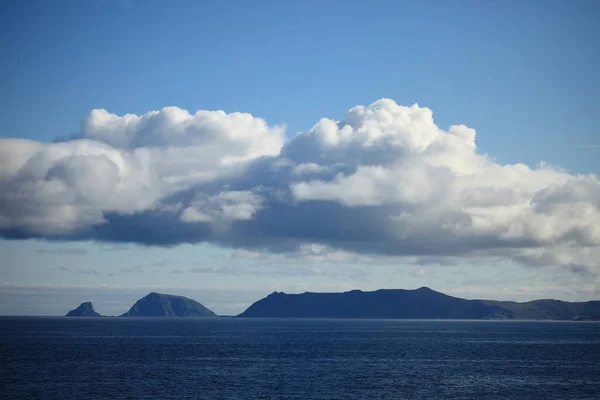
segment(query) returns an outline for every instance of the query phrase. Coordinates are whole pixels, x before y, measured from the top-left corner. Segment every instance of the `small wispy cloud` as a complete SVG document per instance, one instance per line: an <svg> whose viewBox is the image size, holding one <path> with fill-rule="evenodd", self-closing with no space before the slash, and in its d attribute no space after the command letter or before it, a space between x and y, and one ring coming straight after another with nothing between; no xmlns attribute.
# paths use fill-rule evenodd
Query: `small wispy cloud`
<svg viewBox="0 0 600 400"><path fill-rule="evenodd" d="M170 271L171 274L181 274L185 273L185 271L178 269Z"/></svg>
<svg viewBox="0 0 600 400"><path fill-rule="evenodd" d="M80 255L86 254L89 252L88 251L82 248L59 248L57 249L40 249L36 250L37 255L38 254L59 254Z"/></svg>
<svg viewBox="0 0 600 400"><path fill-rule="evenodd" d="M600 144L574 144L576 145L572 145L572 147L576 148L587 149L600 149Z"/></svg>
<svg viewBox="0 0 600 400"><path fill-rule="evenodd" d="M422 268L418 268L420 269L414 269L410 271L410 274L415 277L425 277L428 275L426 270Z"/></svg>
<svg viewBox="0 0 600 400"><path fill-rule="evenodd" d="M121 243L117 243L115 244L105 245L101 245L98 249L99 252L123 251L128 250L132 248L132 246L126 243L122 244Z"/></svg>
<svg viewBox="0 0 600 400"><path fill-rule="evenodd" d="M165 260L161 260L154 263L151 265L154 266L161 267L166 266L170 264L170 261Z"/></svg>
<svg viewBox="0 0 600 400"><path fill-rule="evenodd" d="M117 272L121 274L134 273L143 273L143 270L141 265L137 265L135 266L131 266L126 268L122 268L117 271Z"/></svg>
<svg viewBox="0 0 600 400"><path fill-rule="evenodd" d="M100 275L100 274L96 269L86 268L72 268L61 266L53 269L56 271L58 271L72 274L93 275Z"/></svg>

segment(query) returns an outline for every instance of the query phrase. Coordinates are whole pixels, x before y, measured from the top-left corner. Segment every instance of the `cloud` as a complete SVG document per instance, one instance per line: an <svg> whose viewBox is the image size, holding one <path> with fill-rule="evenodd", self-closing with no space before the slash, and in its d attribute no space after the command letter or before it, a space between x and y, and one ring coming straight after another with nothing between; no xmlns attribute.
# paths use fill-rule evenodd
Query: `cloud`
<svg viewBox="0 0 600 400"><path fill-rule="evenodd" d="M370 278L371 272L361 261L368 263L369 258L346 252L336 250L320 245L304 245L294 252L281 253L275 254L256 251L236 250L227 258L216 258L208 265L203 263L184 270L178 269L171 270L171 274L181 274L185 273L240 276L254 276L274 278L295 277L327 277L338 281L343 280L364 280Z"/></svg>
<svg viewBox="0 0 600 400"><path fill-rule="evenodd" d="M96 269L88 268L79 268L81 267L74 268L70 268L62 266L53 269L57 271L73 274L90 275L100 275L100 271L99 273Z"/></svg>
<svg viewBox="0 0 600 400"><path fill-rule="evenodd" d="M125 216L150 210L169 211L162 201L175 193L233 175L248 162L262 156L278 154L283 142L284 130L280 127L268 127L263 120L241 113L227 114L221 111L198 111L194 115L175 107L167 107L160 111L153 111L140 116L129 114L121 117L103 110L94 110L83 120L81 133L67 141L49 144L17 139L3 139L0 148L1 167L0 174L0 230L13 230L27 236L68 236L108 222L106 215L112 213ZM244 210L236 209L224 214L228 216L244 215Z"/></svg>
<svg viewBox="0 0 600 400"><path fill-rule="evenodd" d="M410 274L415 277L421 277L419 278L427 277L427 272L425 269L421 268L417 269L414 269L410 271Z"/></svg>
<svg viewBox="0 0 600 400"><path fill-rule="evenodd" d="M37 249L36 252L38 254L54 254L75 255L81 255L88 254L88 250L81 248L60 248L56 249Z"/></svg>
<svg viewBox="0 0 600 400"><path fill-rule="evenodd" d="M261 207L263 200L261 197L249 191L227 191L211 196L200 196L194 199L181 213L181 220L185 222L207 222L224 221L251 220L254 215Z"/></svg>
<svg viewBox="0 0 600 400"><path fill-rule="evenodd" d="M134 265L136 266L132 266L124 268L121 268L115 273L118 274L143 273L144 271L142 266L140 265Z"/></svg>
<svg viewBox="0 0 600 400"><path fill-rule="evenodd" d="M193 114L173 106L139 115L118 116L103 110L93 110L84 120L80 133L66 141L49 144L17 139L0 140L0 233L6 238L40 237L53 239L165 245L205 242L236 248L241 256L263 252L300 255L319 263L337 257L344 262L389 257L418 265L510 259L531 267L562 266L577 274L600 274L600 182L595 175L575 175L545 163L532 167L522 164L502 165L477 150L475 129L456 124L444 130L435 124L432 111L416 104L405 108L386 98L367 105L352 108L341 121L323 118L310 129L284 141L284 127L273 127L250 114L200 111Z"/></svg>

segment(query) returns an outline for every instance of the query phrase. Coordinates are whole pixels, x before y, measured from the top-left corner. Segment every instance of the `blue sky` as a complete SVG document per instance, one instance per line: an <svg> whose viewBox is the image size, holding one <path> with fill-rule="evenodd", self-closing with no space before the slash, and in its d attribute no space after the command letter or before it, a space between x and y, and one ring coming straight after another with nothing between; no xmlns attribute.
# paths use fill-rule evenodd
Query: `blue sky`
<svg viewBox="0 0 600 400"><path fill-rule="evenodd" d="M446 131L452 124L463 124L477 131L477 150L501 165L523 163L533 168L542 161L564 169L566 174L600 174L599 92L600 30L600 7L596 1L519 1L329 2L125 1L4 1L1 18L0 131L1 138L24 138L45 143L81 133L81 121L95 108L119 115L138 114L172 105L189 111L217 110L246 112L265 120L270 127L285 124L287 139L312 128L322 117L341 120L350 108L387 98L407 107L415 103L432 110L436 125ZM230 240L162 247L115 243L120 251L102 251L108 244L94 235L85 238L35 233L20 241L7 233L1 242L0 297L17 305L0 313L59 314L76 305L66 292L81 287L106 287L105 292L141 288L104 310L117 314L148 287L182 291L223 313L241 312L249 302L277 289L291 291L428 286L468 297L489 295L519 299L552 296L574 300L598 298L597 283L579 294L573 287L581 287L581 276L570 274L560 262L546 261L543 268L520 265L521 256L481 261L463 257L451 267L443 263L415 264L404 259L326 263L312 258L292 273L275 250L273 269L256 273L247 257L235 257L240 248ZM53 299L52 308L35 311L16 292L36 293L44 287L43 299ZM220 271L189 272L200 264L224 267ZM514 281L498 284L498 274L515 276ZM324 200L322 191L312 192L312 200ZM585 245L595 247L595 232ZM596 267L581 263L593 275ZM102 312L102 299L96 307Z"/></svg>

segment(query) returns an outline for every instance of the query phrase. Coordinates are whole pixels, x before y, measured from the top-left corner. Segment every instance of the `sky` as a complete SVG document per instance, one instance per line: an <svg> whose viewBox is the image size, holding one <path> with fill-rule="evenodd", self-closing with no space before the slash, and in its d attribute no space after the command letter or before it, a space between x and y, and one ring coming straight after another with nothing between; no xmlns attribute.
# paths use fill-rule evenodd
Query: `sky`
<svg viewBox="0 0 600 400"><path fill-rule="evenodd" d="M100 314L119 315L150 290L189 296L222 315L235 315L273 290L291 293L428 287L459 297L525 301L545 297L579 302L600 298L600 78L597 72L600 59L600 4L595 1L421 1L328 2L157 1L25 1L4 1L0 6L0 287L0 315L61 315L84 301L92 301Z"/></svg>

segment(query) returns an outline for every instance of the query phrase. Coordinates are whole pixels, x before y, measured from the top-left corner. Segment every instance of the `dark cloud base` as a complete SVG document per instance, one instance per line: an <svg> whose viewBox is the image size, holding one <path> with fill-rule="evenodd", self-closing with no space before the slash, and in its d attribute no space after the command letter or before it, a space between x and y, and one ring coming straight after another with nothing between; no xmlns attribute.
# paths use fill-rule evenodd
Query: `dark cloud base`
<svg viewBox="0 0 600 400"><path fill-rule="evenodd" d="M51 144L2 138L0 180L0 237L10 240L34 238L61 241L90 241L172 247L184 243L208 243L230 248L260 250L276 253L294 253L304 245L317 244L354 253L384 256L409 256L444 263L443 257L499 257L534 266L561 265L572 271L600 271L600 181L593 175L572 175L542 163L537 169L522 164L500 165L488 156L477 152L474 130L457 124L444 131L435 124L431 110L417 105L404 107L386 98L368 105L351 108L341 122L323 118L313 128L286 141L282 130L248 114L200 111L195 114L173 107L141 115L120 116L96 109L84 120L81 133L63 142Z"/></svg>

